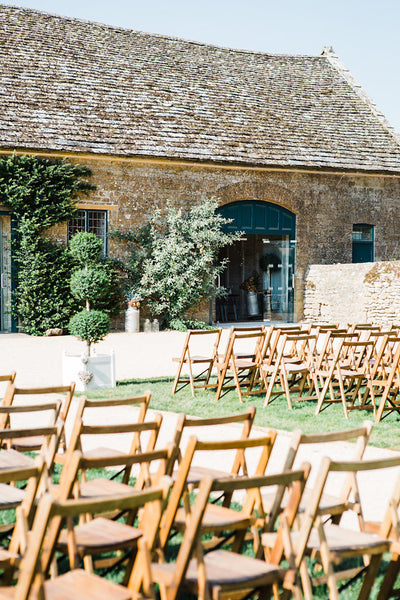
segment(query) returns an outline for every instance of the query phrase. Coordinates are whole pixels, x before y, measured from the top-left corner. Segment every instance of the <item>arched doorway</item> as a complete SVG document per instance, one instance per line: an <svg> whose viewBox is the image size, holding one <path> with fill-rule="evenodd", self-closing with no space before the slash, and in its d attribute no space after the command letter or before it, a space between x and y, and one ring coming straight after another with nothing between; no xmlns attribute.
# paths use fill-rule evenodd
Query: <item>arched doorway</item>
<svg viewBox="0 0 400 600"><path fill-rule="evenodd" d="M296 223L295 214L280 206L264 201L244 200L224 205L218 209L219 214L232 221L223 228L228 232L243 231L242 239L224 250L223 256L229 259L228 268L221 277L221 284L229 290L227 297L218 302L216 308L218 321L236 320L263 319L292 321L294 310L295 229Z"/></svg>

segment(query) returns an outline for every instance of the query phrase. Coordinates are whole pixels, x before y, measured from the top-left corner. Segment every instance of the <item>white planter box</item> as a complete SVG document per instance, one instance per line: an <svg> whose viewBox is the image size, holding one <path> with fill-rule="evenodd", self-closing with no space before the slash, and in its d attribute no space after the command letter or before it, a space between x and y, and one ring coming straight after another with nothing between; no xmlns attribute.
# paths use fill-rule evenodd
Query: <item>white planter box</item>
<svg viewBox="0 0 400 600"><path fill-rule="evenodd" d="M63 379L64 385L68 385L72 381L76 382L76 391L84 391L89 389L115 387L116 383L115 376L115 356L113 350L110 354L102 354L94 355L89 357L85 355L73 355L63 354Z"/></svg>

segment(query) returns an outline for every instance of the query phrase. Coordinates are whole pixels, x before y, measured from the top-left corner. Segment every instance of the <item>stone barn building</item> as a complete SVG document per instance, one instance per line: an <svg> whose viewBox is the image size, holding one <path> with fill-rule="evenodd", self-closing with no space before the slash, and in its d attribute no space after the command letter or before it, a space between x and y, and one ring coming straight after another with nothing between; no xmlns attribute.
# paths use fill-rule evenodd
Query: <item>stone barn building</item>
<svg viewBox="0 0 400 600"><path fill-rule="evenodd" d="M76 230L89 229L105 239L113 228L127 229L138 224L169 200L186 209L210 196L217 197L222 214L233 219L229 228L245 231L242 239L229 249L230 265L222 281L230 290L227 318L248 318L250 309L240 284L257 271L258 308L270 311L274 318L297 319L303 316L304 282L310 265L400 259L400 145L398 136L329 47L318 56L277 55L226 48L103 25L10 6L0 6L0 153L31 153L45 157L63 157L90 167L97 190L81 202L76 220L54 229L54 235L65 243ZM12 326L7 311L10 295L9 213L0 207L1 330L6 331ZM109 240L108 253L118 253L118 247Z"/></svg>

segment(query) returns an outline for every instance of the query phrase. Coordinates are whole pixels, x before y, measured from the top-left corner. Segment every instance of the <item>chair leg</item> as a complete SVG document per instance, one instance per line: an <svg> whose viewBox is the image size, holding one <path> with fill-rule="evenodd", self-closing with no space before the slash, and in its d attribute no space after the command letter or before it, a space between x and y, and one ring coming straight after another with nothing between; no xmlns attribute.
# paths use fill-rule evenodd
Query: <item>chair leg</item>
<svg viewBox="0 0 400 600"><path fill-rule="evenodd" d="M188 360L189 372L190 385L192 396L193 397L195 396L194 381L192 368L192 364L190 359Z"/></svg>
<svg viewBox="0 0 400 600"><path fill-rule="evenodd" d="M382 559L382 554L372 555L368 569L364 577L363 582L358 598L358 600L369 600L372 587L377 576Z"/></svg>
<svg viewBox="0 0 400 600"><path fill-rule="evenodd" d="M308 572L307 562L305 558L301 561L300 570L300 576L305 600L313 600L313 595L311 579Z"/></svg>
<svg viewBox="0 0 400 600"><path fill-rule="evenodd" d="M270 403L273 390L273 389L275 385L277 375L277 371L275 370L271 375L270 380L267 387L267 381L265 375L265 384L267 388L266 394L264 402L263 407L266 407Z"/></svg>
<svg viewBox="0 0 400 600"><path fill-rule="evenodd" d="M241 390L240 383L237 371L235 367L234 365L232 369L235 383L239 398L240 401L243 405L243 399Z"/></svg>
<svg viewBox="0 0 400 600"><path fill-rule="evenodd" d="M183 365L183 361L180 361L178 368L178 370L175 377L172 388L172 394L175 394L180 378L181 373Z"/></svg>
<svg viewBox="0 0 400 600"><path fill-rule="evenodd" d="M84 555L83 561L85 570L90 573L94 573L93 560L92 556L86 555L85 557Z"/></svg>
<svg viewBox="0 0 400 600"><path fill-rule="evenodd" d="M400 570L400 554L392 554L391 560L387 569L376 600L385 600L390 597L393 590L394 585Z"/></svg>
<svg viewBox="0 0 400 600"><path fill-rule="evenodd" d="M328 376L324 384L323 384L321 392L319 392L318 384L316 384L316 389L318 397L318 401L315 413L317 416L320 412L327 393L329 387L330 379Z"/></svg>
<svg viewBox="0 0 400 600"><path fill-rule="evenodd" d="M290 390L286 374L283 369L280 371L280 375L281 385L285 392L286 397L288 406L289 409L292 410L292 405L290 395Z"/></svg>
<svg viewBox="0 0 400 600"><path fill-rule="evenodd" d="M225 367L218 372L218 384L215 399L215 401L218 401L221 395L222 390L224 381L226 375L227 369L226 367Z"/></svg>
<svg viewBox="0 0 400 600"><path fill-rule="evenodd" d="M340 371L337 374L337 378L338 380L341 398L344 412L345 418L348 418L348 414L346 400L345 391L342 377Z"/></svg>
<svg viewBox="0 0 400 600"><path fill-rule="evenodd" d="M387 400L389 392L390 391L388 386L386 386L383 392L381 399L376 416L375 422L378 423L382 418L384 410Z"/></svg>
<svg viewBox="0 0 400 600"><path fill-rule="evenodd" d="M205 380L205 385L208 385L209 383L210 378L212 374L212 372L214 365L215 360L213 358L210 362L209 367L207 371L206 377Z"/></svg>
<svg viewBox="0 0 400 600"><path fill-rule="evenodd" d="M340 600L337 585L335 574L332 563L329 548L326 539L322 523L319 517L319 522L317 527L319 535L320 543L320 553L323 569L327 577L327 583L329 591L329 600Z"/></svg>

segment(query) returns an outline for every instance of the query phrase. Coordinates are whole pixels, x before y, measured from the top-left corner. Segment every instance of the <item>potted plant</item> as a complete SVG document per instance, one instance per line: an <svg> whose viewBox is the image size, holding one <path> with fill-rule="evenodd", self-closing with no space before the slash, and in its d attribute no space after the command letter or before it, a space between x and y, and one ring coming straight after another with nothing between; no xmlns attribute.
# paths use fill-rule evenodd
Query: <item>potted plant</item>
<svg viewBox="0 0 400 600"><path fill-rule="evenodd" d="M258 302L258 295L259 275L255 270L252 275L242 282L239 287L243 290L247 292L248 316L257 316L260 312Z"/></svg>
<svg viewBox="0 0 400 600"><path fill-rule="evenodd" d="M65 381L75 380L77 390L83 391L90 388L115 386L115 366L114 353L108 354L96 354L93 345L103 339L110 331L110 319L106 312L92 308L93 303L100 300L109 294L111 284L109 275L101 260L103 253L103 242L92 233L80 232L71 239L69 250L77 266L71 275L70 286L72 294L77 301L83 305L83 309L70 319L69 326L70 333L86 343L86 348L80 356L63 355L63 375Z"/></svg>

